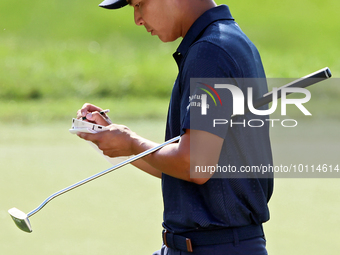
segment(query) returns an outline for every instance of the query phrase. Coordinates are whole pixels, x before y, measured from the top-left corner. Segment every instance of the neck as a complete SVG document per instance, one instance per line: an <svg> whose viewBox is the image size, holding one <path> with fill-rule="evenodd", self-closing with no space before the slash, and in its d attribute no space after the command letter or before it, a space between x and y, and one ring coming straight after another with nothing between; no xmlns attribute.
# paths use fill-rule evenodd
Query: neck
<svg viewBox="0 0 340 255"><path fill-rule="evenodd" d="M205 12L210 9L214 7L216 7L216 3L212 0L193 0L185 1L181 0L183 1L183 9L182 16L183 14L182 31L182 35L183 39L184 37L190 28L197 19Z"/></svg>

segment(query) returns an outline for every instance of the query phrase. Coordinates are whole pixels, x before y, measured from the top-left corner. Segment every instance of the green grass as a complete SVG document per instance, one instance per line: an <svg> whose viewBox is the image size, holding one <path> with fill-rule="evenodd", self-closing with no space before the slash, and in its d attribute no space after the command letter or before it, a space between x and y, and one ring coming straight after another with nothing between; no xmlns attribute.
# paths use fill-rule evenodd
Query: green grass
<svg viewBox="0 0 340 255"><path fill-rule="evenodd" d="M246 1L248 2L233 1L229 4L232 8L236 20L247 34L256 44L262 56L264 64L268 77L300 77L325 66L329 66L336 77L339 77L339 68L340 63L339 59L340 51L337 45L340 40L340 34L336 32L340 29L338 18L337 10L340 6L339 2L335 0L319 1L320 0L282 1L275 1L261 0L259 1Z"/></svg>
<svg viewBox="0 0 340 255"><path fill-rule="evenodd" d="M100 99L96 98L78 99L48 100L11 101L4 101L0 103L0 111L3 114L1 123L31 124L35 125L39 123L41 124L57 122L71 123L71 119L75 117L78 109L80 109L85 102L89 102L106 109L110 109L109 117L116 123L122 122L133 119L149 119L166 120L168 102L164 99L160 99L154 98L150 99L146 98L125 98Z"/></svg>
<svg viewBox="0 0 340 255"><path fill-rule="evenodd" d="M120 97L125 95L146 97L155 96L161 97L168 96L171 90L172 84L169 80L173 79L176 66L171 58L171 49L165 45L159 53L153 54L155 48L146 48L142 53L128 40L119 36L101 44L95 41L75 41L71 40L63 41L39 41L29 38L24 38L24 46L21 39L14 37L5 38L0 46L0 56L2 60L0 64L2 74L0 80L0 99L33 100L44 98L52 99L69 98L81 98L93 96L100 98L107 97ZM156 87L145 85L150 83Z"/></svg>
<svg viewBox="0 0 340 255"><path fill-rule="evenodd" d="M175 50L180 41L164 44L155 37L149 36L142 27L137 27L133 21L132 8L124 8L118 11L109 11L98 8L94 2L72 1L47 2L40 0L34 0L15 7L5 1L0 2L1 13L0 18L0 101L13 100L61 99L68 98L108 97L109 98L126 96L168 98L178 69L171 55ZM291 0L280 2L262 0L254 2L229 1L228 3L237 22L260 50L268 77L289 77L298 78L326 66L330 67L335 77L339 76L340 67L338 42L340 41L338 16L339 2L334 0L323 1L319 0L302 0L298 2ZM327 93L339 96L339 90ZM225 1L216 1L220 4Z"/></svg>

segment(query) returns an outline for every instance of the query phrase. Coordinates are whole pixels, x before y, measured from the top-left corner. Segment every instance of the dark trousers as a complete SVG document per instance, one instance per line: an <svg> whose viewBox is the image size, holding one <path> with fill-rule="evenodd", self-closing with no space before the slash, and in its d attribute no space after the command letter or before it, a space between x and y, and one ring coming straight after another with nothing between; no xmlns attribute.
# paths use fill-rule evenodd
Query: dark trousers
<svg viewBox="0 0 340 255"><path fill-rule="evenodd" d="M152 254L155 255L267 255L266 244L266 240L262 237L258 237L250 239L226 244L212 245L199 246L195 246L192 253L183 251L176 250L169 248L164 245L160 248L162 249Z"/></svg>

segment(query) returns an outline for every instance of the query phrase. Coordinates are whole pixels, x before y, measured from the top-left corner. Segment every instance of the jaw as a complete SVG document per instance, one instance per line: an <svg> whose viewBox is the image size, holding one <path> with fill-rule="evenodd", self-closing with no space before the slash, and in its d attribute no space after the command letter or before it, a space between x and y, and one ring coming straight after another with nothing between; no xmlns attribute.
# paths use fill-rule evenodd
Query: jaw
<svg viewBox="0 0 340 255"><path fill-rule="evenodd" d="M17 208L13 208L9 210L8 211L12 218L15 223L19 229L26 232L31 233L32 231L31 225L27 215L23 212L17 209Z"/></svg>

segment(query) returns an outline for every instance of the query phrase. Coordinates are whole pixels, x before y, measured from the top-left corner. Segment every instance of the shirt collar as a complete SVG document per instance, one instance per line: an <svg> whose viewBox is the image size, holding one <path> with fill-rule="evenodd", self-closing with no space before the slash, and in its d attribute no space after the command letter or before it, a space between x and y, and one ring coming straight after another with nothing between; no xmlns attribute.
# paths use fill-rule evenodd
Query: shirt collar
<svg viewBox="0 0 340 255"><path fill-rule="evenodd" d="M227 5L221 5L210 9L200 16L193 24L190 28L177 49L177 51L174 55L175 59L177 58L175 57L182 55L182 56L186 54L189 48L198 38L205 29L212 23L218 20L234 20Z"/></svg>

